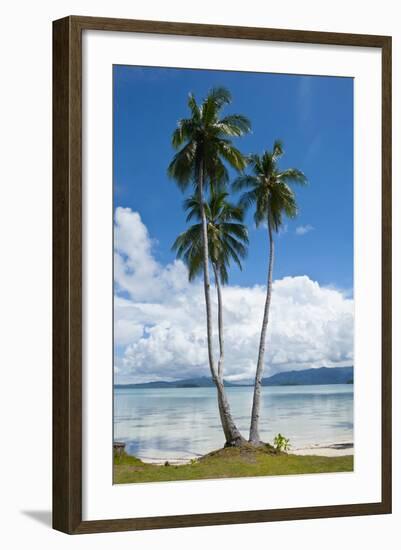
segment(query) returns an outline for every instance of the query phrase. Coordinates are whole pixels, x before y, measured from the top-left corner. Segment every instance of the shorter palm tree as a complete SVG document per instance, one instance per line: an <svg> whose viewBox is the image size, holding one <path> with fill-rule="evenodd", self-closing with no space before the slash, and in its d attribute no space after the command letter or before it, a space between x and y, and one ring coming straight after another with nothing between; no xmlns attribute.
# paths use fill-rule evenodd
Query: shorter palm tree
<svg viewBox="0 0 401 550"><path fill-rule="evenodd" d="M246 226L242 223L244 219L244 210L242 206L233 204L227 200L228 196L226 191L212 188L210 201L203 203L207 221L207 230L210 261L216 269L223 284L228 284L228 269L230 260L234 261L241 270L242 268L241 261L246 256L248 240L248 232ZM187 230L179 235L172 247L177 253L178 257L184 260L189 270L189 280L191 281L198 275L202 274L202 239L201 214L198 196L194 195L184 201L184 209L188 211L186 222L196 219L198 223L194 224Z"/></svg>
<svg viewBox="0 0 401 550"><path fill-rule="evenodd" d="M261 384L264 368L265 344L272 290L274 255L274 242L273 233L278 232L283 223L283 217L294 218L297 213L297 206L294 193L288 183L306 184L306 178L300 170L294 168L279 170L278 161L283 154L283 147L281 141L275 140L272 151L266 151L260 156L256 154L249 156L248 165L251 170L251 174L238 177L233 184L234 191L245 190L239 203L245 208L255 206L254 219L257 227L266 224L269 240L270 250L267 274L267 282L266 297L260 339L255 379L250 431L249 441L254 444L260 444L259 429L260 405Z"/></svg>
<svg viewBox="0 0 401 550"><path fill-rule="evenodd" d="M209 256L210 262L213 270L218 302L218 324L219 346L218 375L221 384L223 384L224 356L224 335L222 286L228 282L228 270L230 262L234 261L241 270L241 260L247 255L248 234L247 227L243 224L244 214L243 208L228 201L228 192L212 188L209 202L204 202L204 210L206 215ZM172 247L177 253L177 257L182 259L187 264L189 280L191 281L203 271L203 257L201 211L198 196L190 196L184 203L184 208L188 210L187 223L195 218L197 222L178 236ZM227 424L222 413L220 399L219 408L224 430L227 431Z"/></svg>

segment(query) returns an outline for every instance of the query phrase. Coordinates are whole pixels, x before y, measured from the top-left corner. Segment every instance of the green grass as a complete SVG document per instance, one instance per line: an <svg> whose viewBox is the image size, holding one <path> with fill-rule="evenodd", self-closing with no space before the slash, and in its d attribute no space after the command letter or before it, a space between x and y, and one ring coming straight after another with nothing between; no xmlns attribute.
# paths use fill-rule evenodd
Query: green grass
<svg viewBox="0 0 401 550"><path fill-rule="evenodd" d="M190 464L175 466L171 465L163 466L151 464L146 464L136 457L125 454L114 459L114 483L134 483L187 480L282 475L306 474L353 471L353 456L332 457L310 456L300 456L277 452L267 445L256 449L248 446L241 448L226 448L215 451Z"/></svg>

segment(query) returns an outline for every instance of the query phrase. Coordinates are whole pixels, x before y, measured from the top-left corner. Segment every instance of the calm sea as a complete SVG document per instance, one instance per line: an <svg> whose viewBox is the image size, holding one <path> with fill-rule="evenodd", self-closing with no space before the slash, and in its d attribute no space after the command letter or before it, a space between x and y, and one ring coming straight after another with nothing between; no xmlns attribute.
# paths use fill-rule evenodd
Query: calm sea
<svg viewBox="0 0 401 550"><path fill-rule="evenodd" d="M193 458L223 446L224 441L218 415L215 388L141 389L119 389L114 389L114 440L125 441L127 452L143 459L167 460L177 458ZM353 441L353 385L323 385L312 386L262 387L260 435L263 440L271 442L278 431L290 439L293 449L316 444L328 444ZM246 437L248 432L252 399L252 387L226 388L232 411L239 427Z"/></svg>

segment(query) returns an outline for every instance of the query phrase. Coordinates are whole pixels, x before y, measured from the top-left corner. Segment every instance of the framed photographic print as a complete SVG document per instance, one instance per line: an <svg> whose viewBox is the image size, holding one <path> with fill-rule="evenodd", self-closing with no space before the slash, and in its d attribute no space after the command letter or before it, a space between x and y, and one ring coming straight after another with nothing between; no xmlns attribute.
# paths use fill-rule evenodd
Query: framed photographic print
<svg viewBox="0 0 401 550"><path fill-rule="evenodd" d="M53 527L69 534L391 513L391 37L98 18L72 16L54 22L53 99L54 362L53 367Z"/></svg>

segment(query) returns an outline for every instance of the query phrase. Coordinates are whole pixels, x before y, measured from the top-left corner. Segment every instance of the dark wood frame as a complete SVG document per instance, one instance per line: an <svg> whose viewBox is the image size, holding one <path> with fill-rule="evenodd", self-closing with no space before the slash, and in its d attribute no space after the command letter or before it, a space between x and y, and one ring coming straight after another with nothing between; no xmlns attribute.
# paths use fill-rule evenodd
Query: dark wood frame
<svg viewBox="0 0 401 550"><path fill-rule="evenodd" d="M53 22L53 528L71 534L258 522L391 513L391 253L391 37L381 36L195 24L71 16ZM172 516L82 521L82 305L82 235L81 185L81 77L82 31L86 29L208 37L213 37L380 48L382 52L382 496L380 502L358 504Z"/></svg>

